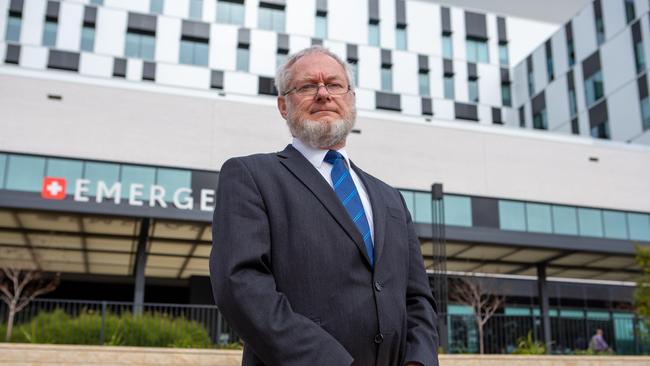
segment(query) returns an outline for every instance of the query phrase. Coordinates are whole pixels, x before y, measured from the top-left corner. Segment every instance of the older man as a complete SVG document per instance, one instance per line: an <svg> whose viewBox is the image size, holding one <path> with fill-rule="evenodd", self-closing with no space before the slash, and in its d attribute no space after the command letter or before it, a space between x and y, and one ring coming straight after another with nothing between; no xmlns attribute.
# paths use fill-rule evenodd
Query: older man
<svg viewBox="0 0 650 366"><path fill-rule="evenodd" d="M245 342L242 365L281 365L312 366L353 365L366 366L437 365L437 335L433 299L423 264L419 245L409 213L399 192L355 166L345 151L346 138L353 127L356 117L353 78L346 63L324 47L314 46L291 56L279 70L276 79L278 109L287 122L294 139L283 151L230 159L222 166L213 225L213 248L209 262L215 299L227 321Z"/></svg>

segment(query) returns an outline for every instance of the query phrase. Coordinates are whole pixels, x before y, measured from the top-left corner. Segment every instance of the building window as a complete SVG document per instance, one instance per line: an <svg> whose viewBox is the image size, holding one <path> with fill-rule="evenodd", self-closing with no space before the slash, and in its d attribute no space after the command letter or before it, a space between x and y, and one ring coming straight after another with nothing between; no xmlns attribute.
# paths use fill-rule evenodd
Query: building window
<svg viewBox="0 0 650 366"><path fill-rule="evenodd" d="M151 0L150 5L150 13L155 14L163 14L164 2L164 0Z"/></svg>
<svg viewBox="0 0 650 366"><path fill-rule="evenodd" d="M484 63L489 63L489 55L487 41L469 38L466 40L467 58L468 62L477 63L481 62Z"/></svg>
<svg viewBox="0 0 650 366"><path fill-rule="evenodd" d="M650 97L646 96L646 97L642 99L640 103L641 105L642 125L643 131L650 129Z"/></svg>
<svg viewBox="0 0 650 366"><path fill-rule="evenodd" d="M279 48L276 54L276 68L278 68L286 62L288 58L288 50L281 50Z"/></svg>
<svg viewBox="0 0 650 366"><path fill-rule="evenodd" d="M241 45L237 47L236 60L236 70L238 71L249 72L250 51L248 46Z"/></svg>
<svg viewBox="0 0 650 366"><path fill-rule="evenodd" d="M631 23L636 17L635 12L635 7L634 0L625 0L625 7L626 17L627 23Z"/></svg>
<svg viewBox="0 0 650 366"><path fill-rule="evenodd" d="M45 46L54 47L56 43L58 24L56 20L47 19L45 22L43 30L42 44Z"/></svg>
<svg viewBox="0 0 650 366"><path fill-rule="evenodd" d="M368 43L370 46L374 46L378 47L380 44L380 35L379 22L376 20L371 20L369 21L368 30Z"/></svg>
<svg viewBox="0 0 650 366"><path fill-rule="evenodd" d="M519 106L519 125L521 128L525 128L526 124L525 117L525 110L523 104L520 108Z"/></svg>
<svg viewBox="0 0 650 366"><path fill-rule="evenodd" d="M90 0L90 4L93 5L95 5L102 6L104 2L103 0Z"/></svg>
<svg viewBox="0 0 650 366"><path fill-rule="evenodd" d="M443 58L448 59L452 59L453 57L453 46L451 36L450 34L444 34L442 37L442 48Z"/></svg>
<svg viewBox="0 0 650 366"><path fill-rule="evenodd" d="M479 101L479 94L478 79L476 78L469 78L468 81L468 87L469 101L471 102L475 102L475 103Z"/></svg>
<svg viewBox="0 0 650 366"><path fill-rule="evenodd" d="M531 96L533 95L535 90L534 79L534 73L532 69L529 69L527 75L527 80L529 96Z"/></svg>
<svg viewBox="0 0 650 366"><path fill-rule="evenodd" d="M406 25L398 25L396 29L396 49L401 50L406 50L407 48L407 38Z"/></svg>
<svg viewBox="0 0 650 366"><path fill-rule="evenodd" d="M604 121L596 126L591 127L591 136L595 138L608 139L610 138L609 124L608 121Z"/></svg>
<svg viewBox="0 0 650 366"><path fill-rule="evenodd" d="M500 44L499 45L499 58L500 64L505 66L509 65L509 57L508 44L506 43L502 43Z"/></svg>
<svg viewBox="0 0 650 366"><path fill-rule="evenodd" d="M454 78L453 74L445 74L444 77L444 98L447 99L454 100L455 98L455 93Z"/></svg>
<svg viewBox="0 0 650 366"><path fill-rule="evenodd" d="M572 39L567 42L567 49L569 66L572 67L575 63L576 59L575 58L575 48L573 40Z"/></svg>
<svg viewBox="0 0 650 366"><path fill-rule="evenodd" d="M270 30L275 31L281 33L285 33L285 16L284 7L280 5L270 4L261 2L259 6L258 13L258 25L260 29Z"/></svg>
<svg viewBox="0 0 650 366"><path fill-rule="evenodd" d="M90 25L84 25L82 29L81 38L81 42L80 47L82 51L92 52L94 49L95 34L95 30L94 26Z"/></svg>
<svg viewBox="0 0 650 366"><path fill-rule="evenodd" d="M179 62L182 64L204 66L208 66L209 44L207 41L199 40L192 38L184 37L181 39L180 50L180 57Z"/></svg>
<svg viewBox="0 0 650 366"><path fill-rule="evenodd" d="M19 42L21 29L21 16L9 14L6 30L5 40L12 42Z"/></svg>
<svg viewBox="0 0 650 366"><path fill-rule="evenodd" d="M546 108L544 108L533 115L533 128L536 129L547 130L548 128L548 124Z"/></svg>
<svg viewBox="0 0 650 366"><path fill-rule="evenodd" d="M595 24L596 32L596 36L597 44L600 45L605 42L605 37L604 20L602 14L601 0L596 0L593 2L594 10Z"/></svg>
<svg viewBox="0 0 650 366"><path fill-rule="evenodd" d="M426 71L420 71L418 75L419 93L422 96L429 96L430 94L430 88L429 73Z"/></svg>
<svg viewBox="0 0 650 366"><path fill-rule="evenodd" d="M327 37L328 32L327 13L323 11L317 11L316 15L315 30L315 37L322 39L326 39Z"/></svg>
<svg viewBox="0 0 650 366"><path fill-rule="evenodd" d="M637 41L634 46L635 62L636 70L637 74L638 74L644 71L646 67L645 57L642 40Z"/></svg>
<svg viewBox="0 0 650 366"><path fill-rule="evenodd" d="M579 125L578 118L573 118L571 121L571 128L572 134L577 135L579 135Z"/></svg>
<svg viewBox="0 0 650 366"><path fill-rule="evenodd" d="M226 24L243 25L244 23L245 10L243 1L231 0L218 0L217 3L217 9L216 20L217 22Z"/></svg>
<svg viewBox="0 0 650 366"><path fill-rule="evenodd" d="M577 114L577 106L576 91L573 89L569 89L569 99L570 115L573 119Z"/></svg>
<svg viewBox="0 0 650 366"><path fill-rule="evenodd" d="M354 79L354 85L358 86L359 85L358 66L358 60L354 60L348 59L348 65L350 66Z"/></svg>
<svg viewBox="0 0 650 366"><path fill-rule="evenodd" d="M382 65L381 70L381 90L384 91L388 91L388 92L392 91L393 86L393 82L392 67L389 65Z"/></svg>
<svg viewBox="0 0 650 366"><path fill-rule="evenodd" d="M602 75L602 71L598 71L589 77L584 83L585 85L586 103L589 108L592 105L597 101L604 96L604 87Z"/></svg>
<svg viewBox="0 0 650 366"><path fill-rule="evenodd" d="M131 30L127 32L126 38L125 53L126 57L140 58L146 60L153 60L155 52L155 35L151 33L137 32Z"/></svg>
<svg viewBox="0 0 650 366"><path fill-rule="evenodd" d="M553 81L555 77L554 71L554 67L553 56L550 41L546 41L546 59L547 75L549 82Z"/></svg>
<svg viewBox="0 0 650 366"><path fill-rule="evenodd" d="M502 105L504 106L508 106L508 107L512 106L511 88L510 84L502 84L501 87Z"/></svg>
<svg viewBox="0 0 650 366"><path fill-rule="evenodd" d="M202 17L203 0L189 0L189 18L192 19L200 20Z"/></svg>

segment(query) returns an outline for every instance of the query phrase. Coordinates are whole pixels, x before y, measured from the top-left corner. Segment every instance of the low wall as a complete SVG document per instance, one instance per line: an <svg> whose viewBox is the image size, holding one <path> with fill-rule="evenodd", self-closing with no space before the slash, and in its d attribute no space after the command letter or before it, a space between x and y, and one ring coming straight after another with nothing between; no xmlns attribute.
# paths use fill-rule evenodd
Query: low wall
<svg viewBox="0 0 650 366"><path fill-rule="evenodd" d="M241 351L231 350L209 350L166 348L53 345L14 344L0 343L0 365L15 366L94 365L186 365L239 366L241 362ZM650 366L650 357L632 356L523 356L501 355L440 355L441 366L607 366Z"/></svg>

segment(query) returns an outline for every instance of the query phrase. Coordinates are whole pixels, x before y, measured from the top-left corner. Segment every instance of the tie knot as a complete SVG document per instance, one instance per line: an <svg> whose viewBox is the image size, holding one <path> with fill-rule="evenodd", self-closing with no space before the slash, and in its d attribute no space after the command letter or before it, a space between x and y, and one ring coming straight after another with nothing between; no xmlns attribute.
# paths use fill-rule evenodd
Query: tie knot
<svg viewBox="0 0 650 366"><path fill-rule="evenodd" d="M336 161L340 159L342 160L344 159L342 155L337 151L333 150L329 150L326 155L324 159L324 161L325 161L333 165L334 165Z"/></svg>

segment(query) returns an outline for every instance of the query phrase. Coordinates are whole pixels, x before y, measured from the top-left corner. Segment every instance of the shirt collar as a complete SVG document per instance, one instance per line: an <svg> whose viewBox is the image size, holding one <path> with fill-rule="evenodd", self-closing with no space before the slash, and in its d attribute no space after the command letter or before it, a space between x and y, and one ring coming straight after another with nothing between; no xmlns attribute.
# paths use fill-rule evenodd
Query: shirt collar
<svg viewBox="0 0 650 366"><path fill-rule="evenodd" d="M294 137L292 142L292 146L302 154L315 168L319 169L323 163L328 150L314 148L306 144L299 139ZM350 166L349 159L345 150L341 149L337 150L343 157L345 162L348 167Z"/></svg>

